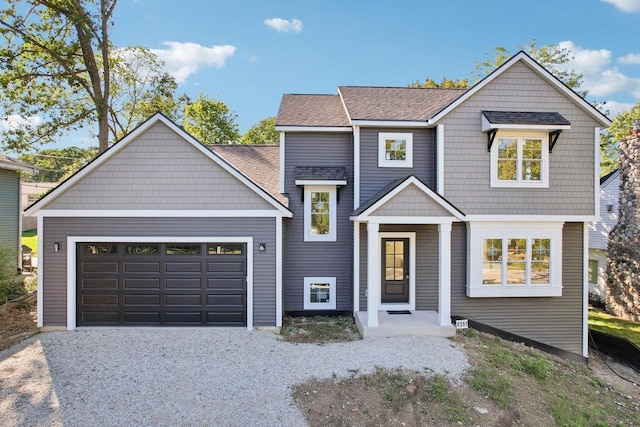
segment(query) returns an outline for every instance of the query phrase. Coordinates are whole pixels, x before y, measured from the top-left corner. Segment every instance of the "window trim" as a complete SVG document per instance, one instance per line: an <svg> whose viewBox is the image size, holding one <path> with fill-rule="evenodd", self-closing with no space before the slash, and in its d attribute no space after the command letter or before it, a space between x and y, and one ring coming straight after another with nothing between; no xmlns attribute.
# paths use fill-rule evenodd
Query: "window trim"
<svg viewBox="0 0 640 427"><path fill-rule="evenodd" d="M468 234L469 248L467 297L549 297L562 296L562 230L564 222L547 222L543 223L525 222L503 223L494 222L486 223L470 222ZM550 239L551 257L549 263L549 284L532 284L516 285L503 283L498 285L486 285L482 284L483 246L483 240L492 238L498 239L521 238L526 238L528 247L532 246L530 240L538 238ZM531 251L527 252L528 261L530 261Z"/></svg>
<svg viewBox="0 0 640 427"><path fill-rule="evenodd" d="M336 277L304 277L304 310L336 310ZM329 284L329 303L311 303L311 283L325 283Z"/></svg>
<svg viewBox="0 0 640 427"><path fill-rule="evenodd" d="M499 130L496 135L496 140L492 146L490 155L491 159L490 171L491 175L491 187L498 188L549 188L549 138L548 133L544 132L527 130L512 131L505 131ZM541 139L541 181L523 181L521 178L521 171L523 159L522 153L523 141L526 139ZM516 181L506 181L498 179L498 159L499 139L517 139L517 159Z"/></svg>
<svg viewBox="0 0 640 427"><path fill-rule="evenodd" d="M310 185L305 185L304 190L304 242L335 242L337 239L337 190L335 185L326 185L322 186ZM329 233L325 235L316 235L311 232L311 192L329 192Z"/></svg>
<svg viewBox="0 0 640 427"><path fill-rule="evenodd" d="M378 137L378 167L391 168L413 168L413 133L382 132L379 132ZM386 150L386 139L406 139L406 160L388 160L385 158Z"/></svg>

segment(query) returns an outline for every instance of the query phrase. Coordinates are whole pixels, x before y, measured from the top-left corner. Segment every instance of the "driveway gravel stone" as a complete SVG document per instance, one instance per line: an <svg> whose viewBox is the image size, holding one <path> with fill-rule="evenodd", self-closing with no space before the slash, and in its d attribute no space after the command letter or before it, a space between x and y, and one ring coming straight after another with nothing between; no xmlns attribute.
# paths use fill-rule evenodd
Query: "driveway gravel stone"
<svg viewBox="0 0 640 427"><path fill-rule="evenodd" d="M387 368L401 367L416 370L427 368L458 380L467 366L465 355L460 346L445 338L408 336L321 345L287 343L271 332L221 328L95 328L64 332L42 333L0 353L0 423L4 426L160 426L214 425L219 426L306 426L303 414L292 404L290 387L313 378L347 377L355 370L360 374L373 372L376 366Z"/></svg>

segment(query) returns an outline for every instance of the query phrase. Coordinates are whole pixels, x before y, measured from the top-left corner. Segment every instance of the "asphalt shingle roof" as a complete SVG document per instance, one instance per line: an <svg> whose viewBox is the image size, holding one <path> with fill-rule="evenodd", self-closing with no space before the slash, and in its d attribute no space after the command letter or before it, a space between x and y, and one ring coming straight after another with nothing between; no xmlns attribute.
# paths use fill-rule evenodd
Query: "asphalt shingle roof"
<svg viewBox="0 0 640 427"><path fill-rule="evenodd" d="M482 113L491 124L521 124L544 125L570 125L569 121L557 112L524 112L502 111L483 111Z"/></svg>
<svg viewBox="0 0 640 427"><path fill-rule="evenodd" d="M286 207L288 207L288 198L280 193L279 186L280 153L278 145L208 145L207 147L230 164L280 202Z"/></svg>
<svg viewBox="0 0 640 427"><path fill-rule="evenodd" d="M341 86L339 90L351 120L375 120L424 121L429 119L464 93L466 89L419 88L399 87L375 87Z"/></svg>
<svg viewBox="0 0 640 427"><path fill-rule="evenodd" d="M317 167L303 166L295 168L295 180L320 180L343 181L347 180L346 167Z"/></svg>
<svg viewBox="0 0 640 427"><path fill-rule="evenodd" d="M339 95L313 95L285 94L282 99L276 121L276 126L303 126L316 127L320 126L337 127L350 127L349 119L346 114Z"/></svg>
<svg viewBox="0 0 640 427"><path fill-rule="evenodd" d="M29 164L22 162L16 160L10 157L0 154L0 168L2 168L2 165L10 166L11 168L15 167L23 169L31 169L31 170L35 169L35 167Z"/></svg>

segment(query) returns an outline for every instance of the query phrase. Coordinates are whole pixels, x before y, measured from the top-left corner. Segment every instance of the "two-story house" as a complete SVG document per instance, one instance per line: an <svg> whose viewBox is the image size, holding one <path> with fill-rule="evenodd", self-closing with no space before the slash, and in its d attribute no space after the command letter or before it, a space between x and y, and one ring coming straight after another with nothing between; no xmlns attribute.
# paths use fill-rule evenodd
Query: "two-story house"
<svg viewBox="0 0 640 427"><path fill-rule="evenodd" d="M40 325L70 329L85 325L206 325L281 326L283 313L351 312L363 336L403 333L453 334L452 316L457 316L568 352L587 356L587 297L588 223L598 217L599 131L611 122L522 51L469 90L340 86L337 94L284 95L275 124L281 135L279 147L205 147L161 114L154 116L26 211L38 217L41 243L40 289L45 295L38 307ZM196 188L193 179L204 183Z"/></svg>

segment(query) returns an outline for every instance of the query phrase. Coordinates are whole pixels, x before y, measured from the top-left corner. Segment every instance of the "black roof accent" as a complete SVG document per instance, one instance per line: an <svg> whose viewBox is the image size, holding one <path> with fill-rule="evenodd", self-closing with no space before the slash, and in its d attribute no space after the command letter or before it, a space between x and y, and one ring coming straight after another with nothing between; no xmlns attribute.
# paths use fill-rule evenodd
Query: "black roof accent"
<svg viewBox="0 0 640 427"><path fill-rule="evenodd" d="M350 216L358 216L376 203L386 195L408 179L412 177L439 196L441 200L442 200L457 211L464 216L465 214L459 209L445 198L439 194L432 188L416 176L412 174L405 177L394 180L390 182L350 214Z"/></svg>
<svg viewBox="0 0 640 427"><path fill-rule="evenodd" d="M519 124L542 125L570 125L571 123L558 112L524 112L502 111L482 111L482 113L489 122L493 124Z"/></svg>
<svg viewBox="0 0 640 427"><path fill-rule="evenodd" d="M619 169L615 169L615 170L605 175L600 178L600 186L601 186L610 178L617 172L619 171Z"/></svg>
<svg viewBox="0 0 640 427"><path fill-rule="evenodd" d="M304 166L299 167L295 167L295 171L294 175L296 180L314 180L337 181L347 181L347 173L345 167L326 167Z"/></svg>

